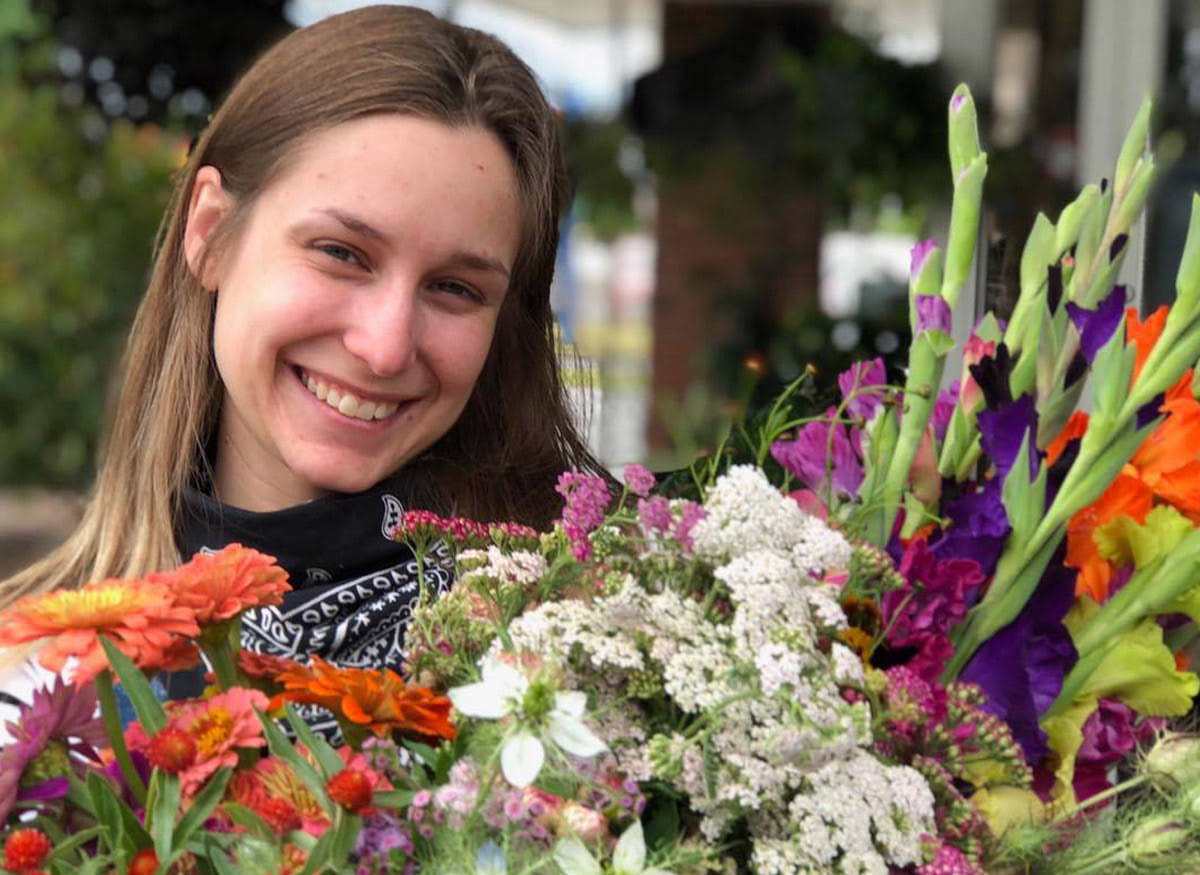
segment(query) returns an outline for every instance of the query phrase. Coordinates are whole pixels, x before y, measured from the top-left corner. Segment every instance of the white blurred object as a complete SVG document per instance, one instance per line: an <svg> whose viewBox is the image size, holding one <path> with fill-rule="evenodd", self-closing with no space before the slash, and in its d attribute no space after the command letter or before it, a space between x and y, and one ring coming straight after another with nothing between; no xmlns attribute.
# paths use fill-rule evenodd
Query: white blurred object
<svg viewBox="0 0 1200 875"><path fill-rule="evenodd" d="M907 286L910 261L910 251L916 240L910 235L874 232L835 231L825 234L821 241L820 260L820 305L823 312L832 318L850 317L858 314L862 305L861 290L864 283L891 280Z"/></svg>
<svg viewBox="0 0 1200 875"><path fill-rule="evenodd" d="M658 66L661 60L661 2L655 0L461 0L404 0L404 5L418 6L456 23L488 32L503 40L535 71L553 102L564 110L592 115L613 115L619 109L630 82ZM285 13L289 21L301 27L331 15L367 5L374 0L289 0Z"/></svg>

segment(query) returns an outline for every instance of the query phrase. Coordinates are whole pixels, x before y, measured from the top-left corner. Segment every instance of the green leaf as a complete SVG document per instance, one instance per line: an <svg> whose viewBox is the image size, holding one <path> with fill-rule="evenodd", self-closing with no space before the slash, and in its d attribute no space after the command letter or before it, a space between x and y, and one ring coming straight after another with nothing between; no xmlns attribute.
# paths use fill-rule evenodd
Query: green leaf
<svg viewBox="0 0 1200 875"><path fill-rule="evenodd" d="M1019 544L1031 537L1044 515L1047 471L1045 465L1039 465L1037 476L1031 481L1029 476L1031 435L1027 432L1022 439L1020 451L1002 486L1002 501L1013 530L1010 538Z"/></svg>
<svg viewBox="0 0 1200 875"><path fill-rule="evenodd" d="M222 768L210 777L203 788L194 798L191 806L179 821L174 831L172 839L172 855L176 855L182 851L191 837L205 822L224 797L227 786L232 775L232 768Z"/></svg>
<svg viewBox="0 0 1200 875"><path fill-rule="evenodd" d="M242 875L230 860L227 853L215 840L210 838L207 843L205 861L211 864L216 871L217 875Z"/></svg>
<svg viewBox="0 0 1200 875"><path fill-rule="evenodd" d="M678 803L675 799L664 796L655 796L649 800L643 816L646 846L651 851L656 851L670 846L680 832L680 817Z"/></svg>
<svg viewBox="0 0 1200 875"><path fill-rule="evenodd" d="M270 751L291 766L299 778L314 795L325 811L332 814L335 810L326 792L322 778L309 762L303 758L288 740L273 719L255 709L263 726Z"/></svg>
<svg viewBox="0 0 1200 875"><path fill-rule="evenodd" d="M1200 291L1200 194L1193 194L1187 236L1176 279L1177 299L1173 306L1195 309Z"/></svg>
<svg viewBox="0 0 1200 875"><path fill-rule="evenodd" d="M65 860L83 845L98 837L103 830L103 826L95 826L83 830L68 837L56 840L47 860L51 862Z"/></svg>
<svg viewBox="0 0 1200 875"><path fill-rule="evenodd" d="M325 740L314 733L305 721L290 704L286 704L285 711L289 724L296 734L299 741L316 759L325 779L329 778L345 769L345 763L333 748Z"/></svg>
<svg viewBox="0 0 1200 875"><path fill-rule="evenodd" d="M251 834L261 838L273 841L276 837L275 833L271 826L252 809L236 803L226 803L222 809L235 824L244 828Z"/></svg>
<svg viewBox="0 0 1200 875"><path fill-rule="evenodd" d="M155 768L151 776L149 792L147 797L148 825L155 852L160 861L169 860L172 854L172 838L175 828L176 817L180 809L181 789L179 777L167 774Z"/></svg>
<svg viewBox="0 0 1200 875"><path fill-rule="evenodd" d="M152 736L162 730L167 724L167 718L162 705L151 689L149 683L143 674L126 655L122 652L105 636L100 636L100 640L106 652L109 662L131 702L138 720L147 734Z"/></svg>
<svg viewBox="0 0 1200 875"><path fill-rule="evenodd" d="M326 867L330 861L332 849L335 838L335 829L328 829L319 839L310 852L304 868L300 875L314 875Z"/></svg>
<svg viewBox="0 0 1200 875"><path fill-rule="evenodd" d="M354 847L358 835L362 826L362 818L343 812L333 832L334 837L330 847L330 867L336 871L344 871L346 861Z"/></svg>
<svg viewBox="0 0 1200 875"><path fill-rule="evenodd" d="M411 805L413 799L417 791L413 790L392 790L388 791L375 791L373 798L374 804L388 808L405 808Z"/></svg>
<svg viewBox="0 0 1200 875"><path fill-rule="evenodd" d="M153 843L151 838L128 805L116 794L111 785L96 773L92 772L87 774L86 783L87 790L92 802L92 809L100 824L105 828L101 835L114 853L132 854L138 850L151 847Z"/></svg>

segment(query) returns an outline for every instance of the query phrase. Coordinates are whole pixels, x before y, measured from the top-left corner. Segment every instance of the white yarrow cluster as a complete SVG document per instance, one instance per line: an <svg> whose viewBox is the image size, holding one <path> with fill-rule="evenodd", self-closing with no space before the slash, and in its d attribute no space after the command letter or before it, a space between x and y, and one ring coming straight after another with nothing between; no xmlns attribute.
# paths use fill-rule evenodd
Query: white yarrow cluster
<svg viewBox="0 0 1200 875"><path fill-rule="evenodd" d="M545 603L515 619L508 630L512 646L568 665L567 683L592 692L596 713L614 718L597 725L598 733L629 775L667 781L687 796L689 806L701 816L701 832L716 843L737 820L749 817L757 873L887 872L887 863L904 866L917 860L920 833L932 830L932 794L916 771L886 768L870 755L870 714L866 702L847 702L841 687L863 682L863 665L856 654L837 640L847 624L836 587L823 581L849 564L850 546L842 536L774 488L758 468L737 465L715 483L704 501L706 515L693 530L696 566L687 577L649 557L609 595ZM638 700L665 696L691 730L653 737L636 731ZM714 580L712 593L696 590L695 581ZM501 567L489 557L489 569Z"/></svg>
<svg viewBox="0 0 1200 875"><path fill-rule="evenodd" d="M887 875L891 867L912 866L922 861L920 835L934 832L934 798L926 782L914 769L901 766L885 766L864 750L852 757L834 762L809 777L803 792L792 798L786 824L774 823L754 840L752 863L758 875Z"/></svg>
<svg viewBox="0 0 1200 875"><path fill-rule="evenodd" d="M514 551L506 553L493 544L485 550L471 549L462 551L459 555L460 564L469 569L462 574L461 579L464 583L489 579L499 584L529 586L538 582L547 572L546 560L541 554L528 551Z"/></svg>

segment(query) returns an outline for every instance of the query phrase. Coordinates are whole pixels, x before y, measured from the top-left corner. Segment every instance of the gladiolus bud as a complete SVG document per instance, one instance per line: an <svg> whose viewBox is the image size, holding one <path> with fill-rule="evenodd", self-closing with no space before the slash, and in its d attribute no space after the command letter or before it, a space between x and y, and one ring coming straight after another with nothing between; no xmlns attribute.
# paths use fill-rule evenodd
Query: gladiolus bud
<svg viewBox="0 0 1200 875"><path fill-rule="evenodd" d="M948 124L948 142L952 173L956 179L963 169L980 154L976 110L969 88L964 84L960 84L955 90L949 103Z"/></svg>
<svg viewBox="0 0 1200 875"><path fill-rule="evenodd" d="M987 170L987 155L980 153L955 177L951 213L951 219L946 251L942 288L942 294L952 309L955 305L958 297L966 282L973 259L980 217L983 185Z"/></svg>

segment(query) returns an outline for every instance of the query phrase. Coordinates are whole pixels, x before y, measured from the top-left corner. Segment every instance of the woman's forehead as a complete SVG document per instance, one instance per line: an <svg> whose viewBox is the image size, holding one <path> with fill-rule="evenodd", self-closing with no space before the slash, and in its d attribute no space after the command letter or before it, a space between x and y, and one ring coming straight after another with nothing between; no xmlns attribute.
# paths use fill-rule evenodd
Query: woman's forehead
<svg viewBox="0 0 1200 875"><path fill-rule="evenodd" d="M515 253L519 223L519 193L513 166L499 139L479 127L456 127L411 115L384 115L347 122L314 135L264 195L280 218L288 222L329 220L384 243L394 243L394 235L410 236L416 229L432 238L465 235L479 237L483 248L502 253Z"/></svg>

